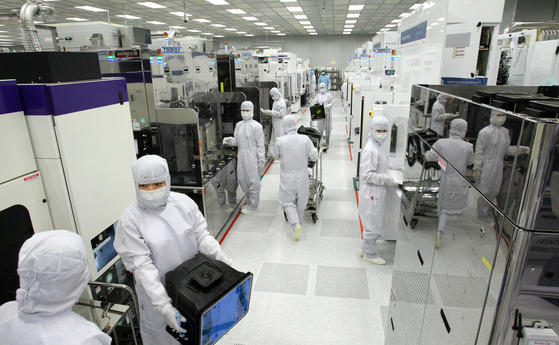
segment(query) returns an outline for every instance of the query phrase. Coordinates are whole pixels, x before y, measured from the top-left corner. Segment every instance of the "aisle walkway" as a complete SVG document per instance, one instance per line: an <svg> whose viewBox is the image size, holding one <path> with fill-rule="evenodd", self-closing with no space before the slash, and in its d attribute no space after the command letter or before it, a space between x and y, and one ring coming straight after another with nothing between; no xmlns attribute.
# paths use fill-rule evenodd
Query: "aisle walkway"
<svg viewBox="0 0 559 345"><path fill-rule="evenodd" d="M309 212L305 213L302 238L297 242L293 241L291 229L285 220L278 199L280 164L273 163L262 180L261 201L258 215L239 215L222 244L223 249L233 260L233 267L241 271L251 271L254 275L253 291L249 314L218 343L222 345L321 345L331 344L375 345L384 343L384 334L381 314L385 316L389 302L395 243L379 241L379 252L388 261L386 266L375 266L362 260L357 253L361 240L356 200L352 179L356 172L356 150L351 161L346 132L346 123L339 92L332 92L336 102L333 109L333 128L329 151L323 154L323 180L326 190L318 211L319 220L314 225ZM300 123L308 127L310 120L309 111L302 108L296 115L301 117Z"/></svg>

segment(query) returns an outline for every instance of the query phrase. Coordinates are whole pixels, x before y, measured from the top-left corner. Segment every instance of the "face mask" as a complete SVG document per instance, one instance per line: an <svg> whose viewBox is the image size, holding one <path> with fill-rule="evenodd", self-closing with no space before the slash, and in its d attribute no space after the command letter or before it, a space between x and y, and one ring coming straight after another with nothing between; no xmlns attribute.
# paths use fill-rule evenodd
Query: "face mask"
<svg viewBox="0 0 559 345"><path fill-rule="evenodd" d="M326 93L326 90L324 89L320 89L320 93L322 94Z"/></svg>
<svg viewBox="0 0 559 345"><path fill-rule="evenodd" d="M388 135L388 133L380 133L375 131L374 136L374 137L378 142L383 143L386 139Z"/></svg>
<svg viewBox="0 0 559 345"><path fill-rule="evenodd" d="M323 72L322 71L322 75L325 75L327 73Z"/></svg>
<svg viewBox="0 0 559 345"><path fill-rule="evenodd" d="M506 120L506 116L495 116L493 123L498 126L502 126L505 122Z"/></svg>
<svg viewBox="0 0 559 345"><path fill-rule="evenodd" d="M253 117L253 113L250 111L241 111L241 115L243 120L248 120L252 118Z"/></svg>
<svg viewBox="0 0 559 345"><path fill-rule="evenodd" d="M139 193L142 198L147 201L150 202L156 201L161 199L166 196L167 189L166 187L162 187L154 190L139 190Z"/></svg>

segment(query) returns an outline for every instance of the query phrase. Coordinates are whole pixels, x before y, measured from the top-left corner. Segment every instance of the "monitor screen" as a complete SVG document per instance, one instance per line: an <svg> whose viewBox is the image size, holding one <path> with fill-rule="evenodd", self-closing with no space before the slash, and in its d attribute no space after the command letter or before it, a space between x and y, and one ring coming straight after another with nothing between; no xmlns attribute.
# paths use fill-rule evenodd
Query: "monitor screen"
<svg viewBox="0 0 559 345"><path fill-rule="evenodd" d="M96 268L98 272L110 262L113 258L117 256L117 253L113 245L115 236L115 229L117 222L110 226L93 239L91 241L94 257Z"/></svg>
<svg viewBox="0 0 559 345"><path fill-rule="evenodd" d="M245 280L235 287L230 292L220 299L204 313L201 318L201 344L206 345L213 345L234 326L239 321L247 314L248 310L252 283L252 275L248 275Z"/></svg>

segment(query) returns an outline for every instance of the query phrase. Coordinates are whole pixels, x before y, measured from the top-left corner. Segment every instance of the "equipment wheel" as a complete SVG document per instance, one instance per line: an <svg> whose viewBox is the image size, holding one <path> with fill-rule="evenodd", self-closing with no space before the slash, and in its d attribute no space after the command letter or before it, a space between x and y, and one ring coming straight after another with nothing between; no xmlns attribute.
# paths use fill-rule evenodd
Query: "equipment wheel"
<svg viewBox="0 0 559 345"><path fill-rule="evenodd" d="M314 224L315 223L316 223L318 219L318 217L316 213L312 213L311 216Z"/></svg>
<svg viewBox="0 0 559 345"><path fill-rule="evenodd" d="M410 222L410 228L413 229L417 226L418 220L419 219L413 218L412 218Z"/></svg>

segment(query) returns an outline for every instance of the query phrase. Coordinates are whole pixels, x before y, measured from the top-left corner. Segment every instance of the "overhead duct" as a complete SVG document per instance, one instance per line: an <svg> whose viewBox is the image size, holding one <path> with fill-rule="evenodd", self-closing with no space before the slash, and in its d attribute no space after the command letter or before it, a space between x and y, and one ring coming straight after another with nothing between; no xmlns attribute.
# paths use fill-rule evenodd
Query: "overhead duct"
<svg viewBox="0 0 559 345"><path fill-rule="evenodd" d="M513 22L505 28L503 34L507 34L523 30L524 29L559 29L559 22Z"/></svg>
<svg viewBox="0 0 559 345"><path fill-rule="evenodd" d="M34 22L34 17L52 15L54 12L54 8L49 5L41 3L37 0L28 0L22 7L20 11L20 16L22 31L22 35L23 41L26 51L42 51L41 45L39 40L37 31Z"/></svg>

